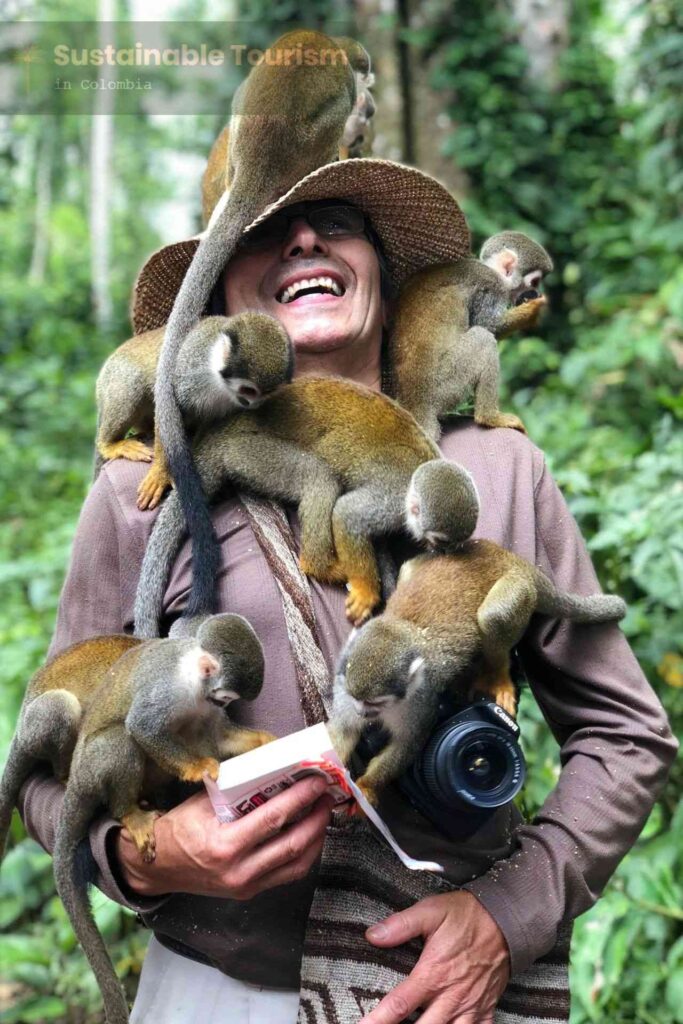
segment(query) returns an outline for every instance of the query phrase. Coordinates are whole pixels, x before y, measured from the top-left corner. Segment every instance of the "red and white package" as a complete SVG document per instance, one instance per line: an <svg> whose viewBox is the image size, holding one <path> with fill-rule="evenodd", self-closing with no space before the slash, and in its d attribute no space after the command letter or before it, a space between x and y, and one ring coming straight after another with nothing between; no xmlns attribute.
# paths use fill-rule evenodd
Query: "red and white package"
<svg viewBox="0 0 683 1024"><path fill-rule="evenodd" d="M205 784L216 814L221 822L233 822L260 806L307 775L324 773L330 780L330 792L339 806L347 803L350 814L354 809L354 799L407 868L443 872L443 867L435 862L421 861L411 857L398 845L387 826L353 781L334 750L326 725L321 723L222 762L216 782L205 776Z"/></svg>

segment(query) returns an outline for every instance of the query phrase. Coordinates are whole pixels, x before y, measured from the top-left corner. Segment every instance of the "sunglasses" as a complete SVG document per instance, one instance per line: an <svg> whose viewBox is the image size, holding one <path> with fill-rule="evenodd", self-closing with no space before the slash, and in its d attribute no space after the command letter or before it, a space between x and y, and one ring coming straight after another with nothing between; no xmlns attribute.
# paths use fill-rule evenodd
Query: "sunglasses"
<svg viewBox="0 0 683 1024"><path fill-rule="evenodd" d="M337 203L311 206L304 204L293 206L284 211L276 213L250 231L239 243L239 250L249 252L259 252L283 243L289 232L291 223L295 220L302 219L320 236L326 238L338 238L358 236L366 233L366 218L362 211L355 206Z"/></svg>

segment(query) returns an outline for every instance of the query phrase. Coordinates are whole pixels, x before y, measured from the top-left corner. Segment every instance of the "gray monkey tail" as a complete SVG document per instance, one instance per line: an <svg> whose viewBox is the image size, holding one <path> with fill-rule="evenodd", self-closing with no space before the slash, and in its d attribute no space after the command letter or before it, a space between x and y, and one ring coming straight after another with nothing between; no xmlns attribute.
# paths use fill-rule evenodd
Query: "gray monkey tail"
<svg viewBox="0 0 683 1024"><path fill-rule="evenodd" d="M94 869L91 852L86 847L88 827L99 805L99 800L93 799L89 794L67 787L53 854L56 886L77 937L84 951L98 983L103 999L107 1024L127 1024L129 1017L127 1001L121 984L118 979L104 942L93 917L88 896L88 886L93 881Z"/></svg>
<svg viewBox="0 0 683 1024"><path fill-rule="evenodd" d="M22 750L15 735L11 743L4 771L0 783L0 864L3 859L12 816L12 812L17 803L21 787L37 762L34 757Z"/></svg>
<svg viewBox="0 0 683 1024"><path fill-rule="evenodd" d="M173 490L162 507L156 521L146 548L136 593L134 618L135 622L135 636L145 638L160 637L161 622L163 611L163 600L172 564L186 530L185 520L177 492ZM184 617L189 617L189 613L185 612Z"/></svg>
<svg viewBox="0 0 683 1024"><path fill-rule="evenodd" d="M205 311L213 288L226 264L232 256L244 229L255 216L261 197L241 198L239 184L235 182L230 196L199 246L177 296L168 324L159 360L155 393L155 404L159 434L185 517L192 542L192 587L185 616L194 617L214 610L216 580L220 563L220 549L209 511L208 502L186 432L174 387L174 375L178 353L186 335Z"/></svg>
<svg viewBox="0 0 683 1024"><path fill-rule="evenodd" d="M585 596L559 591L544 573L538 571L536 580L538 596L536 611L543 614L564 618L581 623L595 623L620 620L626 615L627 608L625 603L619 596L600 594Z"/></svg>

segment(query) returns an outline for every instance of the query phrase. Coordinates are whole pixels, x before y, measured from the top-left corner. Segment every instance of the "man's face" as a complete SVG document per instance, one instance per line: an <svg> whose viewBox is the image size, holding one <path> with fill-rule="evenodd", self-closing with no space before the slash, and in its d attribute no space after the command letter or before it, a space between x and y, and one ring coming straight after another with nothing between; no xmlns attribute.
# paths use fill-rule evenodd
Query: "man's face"
<svg viewBox="0 0 683 1024"><path fill-rule="evenodd" d="M226 309L230 316L247 310L261 311L276 317L287 331L299 354L322 355L343 349L379 349L383 322L383 305L380 293L380 271L374 247L364 234L348 237L327 237L317 234L302 215L292 220L285 238L255 252L240 250L230 261L225 276ZM326 277L328 281L320 292L287 294L288 288L300 281ZM334 290L342 294L332 294L327 290L331 278Z"/></svg>

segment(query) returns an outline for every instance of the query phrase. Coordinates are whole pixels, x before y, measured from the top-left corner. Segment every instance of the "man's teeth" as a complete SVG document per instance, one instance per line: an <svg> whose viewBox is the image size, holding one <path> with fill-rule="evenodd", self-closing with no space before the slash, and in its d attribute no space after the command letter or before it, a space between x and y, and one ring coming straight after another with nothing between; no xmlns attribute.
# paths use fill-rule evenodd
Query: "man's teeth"
<svg viewBox="0 0 683 1024"><path fill-rule="evenodd" d="M317 277L309 279L303 279L294 283L287 288L278 296L278 300L282 303L287 303L292 301L301 291L315 288L332 294L336 296L340 296L344 293L341 285L336 281L329 277Z"/></svg>

